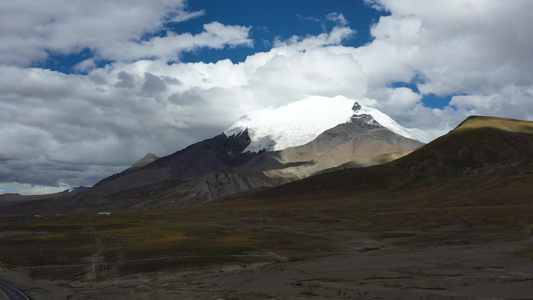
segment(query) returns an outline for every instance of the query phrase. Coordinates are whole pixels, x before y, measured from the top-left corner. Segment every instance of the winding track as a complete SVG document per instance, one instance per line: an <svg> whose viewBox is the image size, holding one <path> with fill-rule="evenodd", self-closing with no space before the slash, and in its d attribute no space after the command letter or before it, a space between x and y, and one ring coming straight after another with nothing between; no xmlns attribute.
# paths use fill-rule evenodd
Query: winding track
<svg viewBox="0 0 533 300"><path fill-rule="evenodd" d="M20 291L14 287L4 282L0 281L0 293L5 295L9 300L29 300L29 298L24 294Z"/></svg>

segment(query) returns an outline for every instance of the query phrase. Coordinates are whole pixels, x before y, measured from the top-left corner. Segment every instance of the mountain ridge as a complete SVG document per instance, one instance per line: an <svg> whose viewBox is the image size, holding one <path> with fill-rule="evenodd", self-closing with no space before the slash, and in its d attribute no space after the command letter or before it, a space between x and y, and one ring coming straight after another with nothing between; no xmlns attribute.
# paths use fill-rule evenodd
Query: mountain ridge
<svg viewBox="0 0 533 300"><path fill-rule="evenodd" d="M297 147L292 147L279 151L263 153L249 162L245 166L260 166L273 159L281 163L292 162L287 168L276 168L269 172L287 178L300 179L347 162L357 162L366 166L374 165L372 157L382 156L381 161L373 160L381 163L389 161L382 155L397 153L403 153L421 147L422 143L396 134L376 122L374 123L358 118L352 118L350 122L340 124L324 132L311 142Z"/></svg>
<svg viewBox="0 0 533 300"><path fill-rule="evenodd" d="M141 207L134 202L142 203L145 196L159 197L160 201L169 205L199 204L219 199L234 193L244 192L251 189L270 187L309 176L328 168L334 167L353 160L367 161L366 165L381 161L369 158L378 155L400 153L420 147L423 143L403 137L383 126L369 114L363 114L363 108L354 101L344 98L339 98L348 109L342 113L349 116L348 120L319 134L316 138L301 146L287 148L276 152L266 151L252 152L246 149L253 142L248 128L230 135L226 132L191 145L170 155L155 159L153 155L148 155L123 171L103 179L96 184L89 190L74 197L72 203L81 207L107 206L122 207ZM174 201L172 197L183 199ZM149 206L159 206L155 202ZM51 206L60 207L65 204Z"/></svg>
<svg viewBox="0 0 533 300"><path fill-rule="evenodd" d="M387 163L366 168L346 168L313 176L258 193L251 192L238 196L253 199L287 199L307 197L326 199L324 198L348 197L354 193L363 194L367 191L388 193L411 189L419 189L423 191L435 189L444 189L443 192L450 193L454 191L468 193L469 184L486 185L492 189L500 183L504 185L516 178L529 178L533 176L533 122L497 117L474 116L468 118L449 133L400 158ZM449 184L452 188L446 188L442 183Z"/></svg>
<svg viewBox="0 0 533 300"><path fill-rule="evenodd" d="M355 118L367 122L374 122L394 132L407 138L415 139L412 132L399 124L385 114L376 109L360 105L357 101L341 96L331 98L314 96L277 107L270 107L250 112L242 117L223 132L228 136L248 130L251 142L245 150L250 152L271 151L277 151L306 144L314 139L323 132L338 125L346 123Z"/></svg>

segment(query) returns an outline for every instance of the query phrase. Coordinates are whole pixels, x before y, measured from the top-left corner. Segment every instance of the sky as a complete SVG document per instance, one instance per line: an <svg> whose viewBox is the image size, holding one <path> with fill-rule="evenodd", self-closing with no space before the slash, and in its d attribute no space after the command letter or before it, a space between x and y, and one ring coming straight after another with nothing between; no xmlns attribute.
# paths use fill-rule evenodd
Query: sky
<svg viewBox="0 0 533 300"><path fill-rule="evenodd" d="M3 0L0 4L0 179L0 193L40 194L60 191L77 186L91 186L101 179L125 169L148 153L165 156L204 139L218 135L248 112L270 106L277 106L314 96L330 98L341 95L382 111L405 127L423 130L431 139L444 134L470 115L487 115L533 120L533 1L523 0L290 0L153 0L93 0Z"/></svg>

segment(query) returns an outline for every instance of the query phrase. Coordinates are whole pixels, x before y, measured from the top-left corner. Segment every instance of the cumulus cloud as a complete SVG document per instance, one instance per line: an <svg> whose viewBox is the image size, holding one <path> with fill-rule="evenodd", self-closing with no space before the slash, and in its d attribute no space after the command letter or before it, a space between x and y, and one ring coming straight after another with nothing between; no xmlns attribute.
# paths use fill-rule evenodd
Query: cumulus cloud
<svg viewBox="0 0 533 300"><path fill-rule="evenodd" d="M77 64L73 67L74 70L80 72L85 72L93 69L97 67L97 65L94 59L92 58L88 59L87 59Z"/></svg>
<svg viewBox="0 0 533 300"><path fill-rule="evenodd" d="M327 32L314 36L301 37L296 35L287 40L276 39L274 43L274 47L277 48L286 47L284 48L291 47L293 49L301 51L303 50L310 49L327 46L338 45L344 40L351 37L355 34L354 30L348 27L342 26L335 26L331 32Z"/></svg>
<svg viewBox="0 0 533 300"><path fill-rule="evenodd" d="M240 45L249 47L254 44L248 37L250 27L238 26L227 26L218 22L214 22L204 25L204 31L196 35L188 33L180 34L176 34L168 31L164 37L154 37L146 41L117 40L106 46L94 50L104 59L117 60L132 61L145 58L160 59L168 61L175 61L179 60L179 55L185 51L192 51L199 48L207 47L216 49L220 49L226 46L235 47ZM124 49L129 49L125 53Z"/></svg>
<svg viewBox="0 0 533 300"><path fill-rule="evenodd" d="M33 185L25 183L13 182L4 183L0 182L0 186L9 185L11 188L0 188L0 195L4 194L13 193L18 193L24 195L38 195L55 193L62 192L69 189L70 185L62 184L58 186L36 185Z"/></svg>
<svg viewBox="0 0 533 300"><path fill-rule="evenodd" d="M520 119L533 120L533 85L527 86L518 86L514 84L510 84L501 88L498 92L490 94L477 94L453 96L449 104L461 111L466 111L470 114L497 116L505 116Z"/></svg>
<svg viewBox="0 0 533 300"><path fill-rule="evenodd" d="M349 21L347 20L346 19L342 13L332 12L334 13L330 13L325 17L330 21L332 21L340 25L341 26L345 26L349 24Z"/></svg>
<svg viewBox="0 0 533 300"><path fill-rule="evenodd" d="M415 105L421 100L422 96L409 88L401 87L400 88L388 89L390 95L386 104L393 105L396 109L401 110L409 109Z"/></svg>
<svg viewBox="0 0 533 300"><path fill-rule="evenodd" d="M456 93L473 93L480 92L488 94L496 92L510 83L529 85L533 80L533 74L525 71L533 66L533 61L528 54L533 47L533 41L527 37L533 32L533 20L529 16L533 8L531 1L518 1L510 2L485 0L479 1L405 1L394 1L384 0L379 2L391 12L390 16L381 17L379 21L372 29L372 34L376 39L365 50L369 60L387 59L385 62L403 62L404 67L398 66L398 70L405 74L406 78L411 78L417 73L425 79L417 85L422 94L450 95ZM394 76L399 78L402 73Z"/></svg>
<svg viewBox="0 0 533 300"><path fill-rule="evenodd" d="M161 1L150 2L115 1L111 4L81 1L57 2L57 12L38 3L31 10L23 9L25 1L8 1L11 22L0 15L0 134L0 187L9 188L9 182L19 183L15 187L28 191L32 185L61 187L93 184L100 179L127 167L149 152L166 155L198 141L220 133L247 112L270 105L279 105L312 95L331 97L342 95L383 111L406 127L417 128L431 139L449 130L470 114L495 115L533 120L532 42L533 20L528 14L533 8L533 1L399 1L379 0L370 3L391 13L380 18L371 29L373 42L358 48L343 46L344 42L356 36L343 14L335 13L326 16L336 27L317 35L295 36L285 40L276 39L270 51L250 55L244 62L236 63L226 60L210 63L183 63L178 61L180 52L203 47L215 48L243 46L252 47L253 43L249 36L250 27L209 23L197 34L168 32L158 36L146 35L162 29L168 20L179 21L200 16L203 12L188 12L183 1ZM103 68L97 68L92 57L76 66L89 74L66 74L27 66L54 53L72 53L89 46L102 58L115 60ZM423 95L451 96L449 105L441 109L424 106ZM129 3L122 24L109 17ZM417 89L394 87L397 82L415 84ZM72 15L62 13L64 9L73 9ZM95 16L105 24L99 26Z"/></svg>
<svg viewBox="0 0 533 300"><path fill-rule="evenodd" d="M128 0L109 1L57 0L44 1L16 0L5 0L0 11L0 63L19 66L29 66L33 63L47 59L50 54L63 54L78 53L85 49L90 49L96 54L98 59L115 60L131 60L152 57L177 60L181 52L201 47L220 48L226 46L233 47L239 45L250 46L252 42L247 37L249 28L240 26L228 26L215 22L204 25L204 31L196 35L168 31L162 36L147 37L166 29L168 23L181 22L204 15L203 11L187 12L185 0L132 1ZM90 60L79 65L78 69L85 71L92 65Z"/></svg>
<svg viewBox="0 0 533 300"><path fill-rule="evenodd" d="M485 114L530 119L533 112L529 96L533 81L533 74L527 70L533 68L533 62L529 54L533 49L533 41L527 37L533 33L533 19L528 16L533 9L533 3L529 1L516 1L510 2L486 0L476 1L428 1L410 0L402 1L381 0L368 2L377 8L389 11L390 15L382 16L370 31L374 39L370 44L353 51L367 73L369 97L377 99L381 109L399 121L428 129L441 127L445 124L455 126L457 120L472 114ZM429 109L417 103L403 108L404 100L391 98L386 86L392 82L415 83L421 95L454 96L449 108L439 110Z"/></svg>

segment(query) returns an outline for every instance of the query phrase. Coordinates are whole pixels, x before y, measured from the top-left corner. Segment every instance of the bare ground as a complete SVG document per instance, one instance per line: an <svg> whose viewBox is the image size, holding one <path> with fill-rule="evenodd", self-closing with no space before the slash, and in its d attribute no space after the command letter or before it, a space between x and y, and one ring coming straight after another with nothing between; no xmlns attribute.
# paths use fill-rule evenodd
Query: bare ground
<svg viewBox="0 0 533 300"><path fill-rule="evenodd" d="M373 241L368 241L367 246L355 245L353 251L322 258L271 263L223 265L201 270L190 270L186 272L158 272L111 278L97 282L85 281L64 282L60 281L32 280L26 275L27 271L0 269L0 279L11 283L36 300L41 299L533 299L533 261L529 258L521 258L516 252L533 246L533 239L523 241L481 245L432 247L413 250L377 244Z"/></svg>

